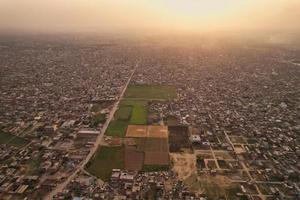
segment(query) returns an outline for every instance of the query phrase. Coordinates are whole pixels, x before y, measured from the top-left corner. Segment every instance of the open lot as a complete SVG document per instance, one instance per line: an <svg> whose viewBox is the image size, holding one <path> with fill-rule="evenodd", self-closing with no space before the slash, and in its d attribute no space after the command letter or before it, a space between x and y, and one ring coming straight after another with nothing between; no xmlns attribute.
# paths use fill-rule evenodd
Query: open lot
<svg viewBox="0 0 300 200"><path fill-rule="evenodd" d="M0 133L0 144L5 144L17 147L21 147L29 143L29 141L25 139L14 135L9 133L1 132Z"/></svg>
<svg viewBox="0 0 300 200"><path fill-rule="evenodd" d="M169 86L155 85L129 85L129 86L125 94L125 98L130 99L135 99L154 100L167 100L176 98L176 91L173 87Z"/></svg>
<svg viewBox="0 0 300 200"><path fill-rule="evenodd" d="M9 133L0 132L0 143L2 144L6 144L11 140L13 140L11 139L15 137L15 136Z"/></svg>
<svg viewBox="0 0 300 200"><path fill-rule="evenodd" d="M172 166L174 173L175 171L177 175L180 180L184 180L189 177L192 173L195 173L197 169L196 166L196 158L195 154L183 153L171 153L170 155L173 163L173 166Z"/></svg>
<svg viewBox="0 0 300 200"><path fill-rule="evenodd" d="M104 180L108 180L111 174L112 169L124 169L124 148L122 147L111 147L101 146L97 151L93 158L90 160L86 166L87 171L96 176Z"/></svg>
<svg viewBox="0 0 300 200"><path fill-rule="evenodd" d="M8 145L14 146L19 148L24 146L29 143L29 141L23 138L19 137L14 137L10 142L9 140Z"/></svg>
<svg viewBox="0 0 300 200"><path fill-rule="evenodd" d="M220 175L214 176L207 175L203 175L198 177L197 176L196 174L193 174L184 181L188 188L192 191L202 194L206 194L208 198L209 199L213 200L226 199L226 198L232 200L237 200L241 199L236 195L239 192L241 192L238 186L232 183L230 179L228 177Z"/></svg>
<svg viewBox="0 0 300 200"><path fill-rule="evenodd" d="M188 127L184 126L170 126L168 127L169 133L169 140L170 152L178 152L182 149L180 148L189 148L190 146L190 144L188 134Z"/></svg>

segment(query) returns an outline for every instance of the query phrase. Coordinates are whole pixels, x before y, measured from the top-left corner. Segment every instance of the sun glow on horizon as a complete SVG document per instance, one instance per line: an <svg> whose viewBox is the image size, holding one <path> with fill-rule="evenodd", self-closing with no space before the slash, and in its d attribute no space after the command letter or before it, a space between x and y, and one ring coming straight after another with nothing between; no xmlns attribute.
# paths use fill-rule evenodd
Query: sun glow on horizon
<svg viewBox="0 0 300 200"><path fill-rule="evenodd" d="M178 30L182 29L193 30L235 28L252 27L259 28L275 24L276 26L287 25L279 20L284 19L290 23L297 21L298 15L294 16L290 16L294 11L290 11L291 8L296 8L300 3L298 0L196 0L42 0L28 0L24 1L12 0L0 0L0 29L4 27L35 29L80 31L84 30L89 31L118 30L116 29L137 30L149 29L161 31L165 29Z"/></svg>

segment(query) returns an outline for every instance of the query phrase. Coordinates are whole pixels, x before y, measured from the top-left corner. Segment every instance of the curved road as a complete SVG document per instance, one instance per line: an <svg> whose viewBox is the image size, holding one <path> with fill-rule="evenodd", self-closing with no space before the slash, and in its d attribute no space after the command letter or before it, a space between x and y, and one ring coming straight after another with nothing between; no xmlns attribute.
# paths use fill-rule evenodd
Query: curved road
<svg viewBox="0 0 300 200"><path fill-rule="evenodd" d="M103 138L105 132L109 124L113 118L114 114L118 108L121 98L122 99L125 92L136 70L138 66L138 63L137 63L133 70L122 91L120 95L118 100L115 103L112 109L109 114L108 118L102 128L100 134L99 134L93 147L85 159L78 165L76 170L63 182L60 184L53 190L47 195L42 199L48 200L52 200L54 196L63 191L64 188L69 184L71 180L73 180L76 176L84 167L92 157L97 150L100 143Z"/></svg>

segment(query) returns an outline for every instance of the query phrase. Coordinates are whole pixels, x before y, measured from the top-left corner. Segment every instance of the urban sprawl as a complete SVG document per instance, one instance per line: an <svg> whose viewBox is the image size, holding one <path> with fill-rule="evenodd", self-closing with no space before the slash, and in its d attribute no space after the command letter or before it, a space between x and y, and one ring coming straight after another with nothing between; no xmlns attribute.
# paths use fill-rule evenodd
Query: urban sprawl
<svg viewBox="0 0 300 200"><path fill-rule="evenodd" d="M259 44L249 41L214 40L208 37L193 40L167 39L163 40L155 39L118 40L105 38L101 39L31 38L1 38L0 46L0 199L72 199L76 200L95 199L147 199L256 200L296 200L300 198L300 50L267 43Z"/></svg>

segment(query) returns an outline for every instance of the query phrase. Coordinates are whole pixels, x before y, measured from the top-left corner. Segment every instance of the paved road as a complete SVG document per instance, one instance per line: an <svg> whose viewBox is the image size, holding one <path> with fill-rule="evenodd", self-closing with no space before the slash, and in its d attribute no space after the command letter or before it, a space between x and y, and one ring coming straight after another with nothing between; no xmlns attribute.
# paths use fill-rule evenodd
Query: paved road
<svg viewBox="0 0 300 200"><path fill-rule="evenodd" d="M64 188L69 184L71 180L73 180L76 176L84 167L92 157L97 150L100 143L103 138L105 132L109 124L113 118L114 114L118 108L118 106L135 72L138 66L138 64L137 63L133 70L122 91L117 102L116 102L111 110L107 119L101 130L100 134L99 134L93 147L85 159L79 164L77 168L64 182L60 184L52 191L46 196L43 198L46 200L51 200L57 194L63 191Z"/></svg>

